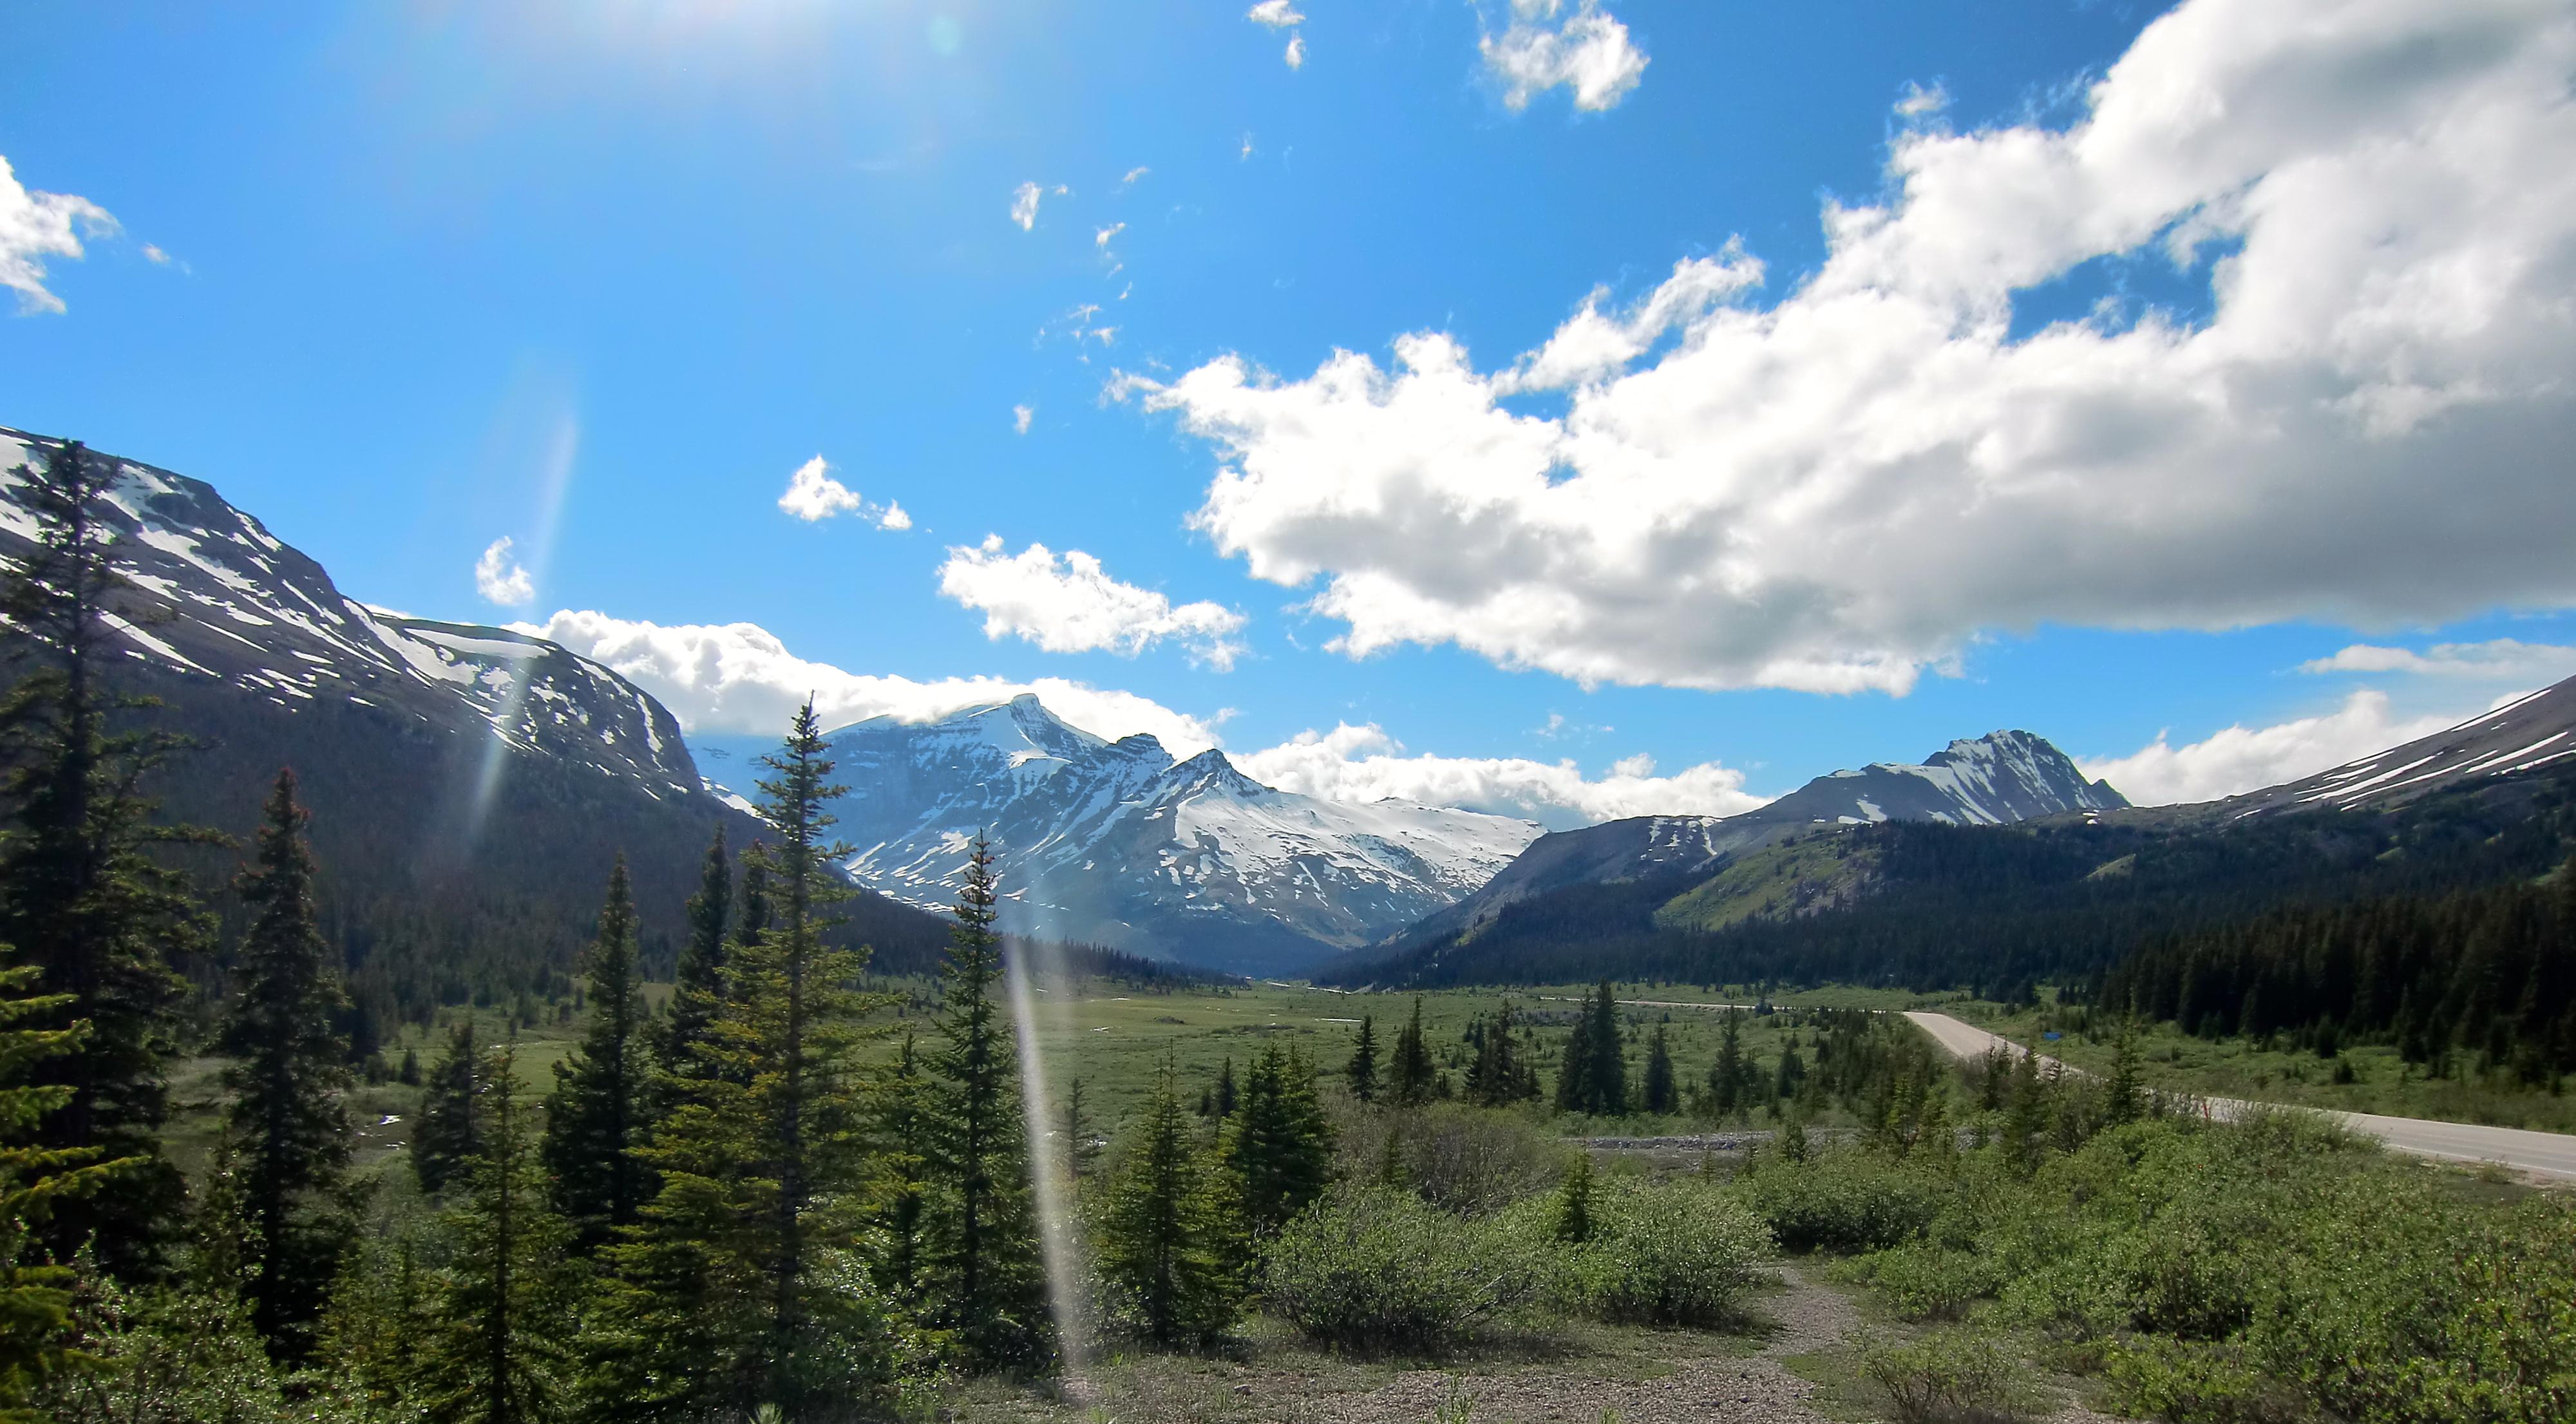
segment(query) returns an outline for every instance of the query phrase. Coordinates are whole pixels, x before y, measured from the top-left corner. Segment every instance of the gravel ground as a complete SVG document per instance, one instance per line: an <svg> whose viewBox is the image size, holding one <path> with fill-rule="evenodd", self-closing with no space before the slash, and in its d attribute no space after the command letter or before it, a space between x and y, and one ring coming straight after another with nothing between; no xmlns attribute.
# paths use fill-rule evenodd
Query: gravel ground
<svg viewBox="0 0 2576 1424"><path fill-rule="evenodd" d="M1810 1405L1819 1387L1784 1368L1783 1358L1849 1344L1862 1326L1852 1300L1807 1278L1796 1263L1779 1267L1784 1289L1765 1295L1756 1308L1771 1324L1759 1347L1747 1354L1743 1338L1680 1331L1631 1336L1627 1351L1614 1361L1584 1349L1561 1350L1553 1360L1542 1347L1510 1364L1490 1355L1449 1370L1384 1371L1334 1365L1321 1360L1255 1360L1188 1370L1114 1371L1072 1384L1052 1406L1022 1395L997 1411L965 1410L967 1417L1059 1421L1071 1417L1117 1424L1202 1424L1428 1424L1457 1395L1465 1398L1474 1424L1596 1424L1608 1410L1623 1424L1824 1424L1834 1419ZM2047 1424L2117 1424L2072 1405L2047 1418Z"/></svg>

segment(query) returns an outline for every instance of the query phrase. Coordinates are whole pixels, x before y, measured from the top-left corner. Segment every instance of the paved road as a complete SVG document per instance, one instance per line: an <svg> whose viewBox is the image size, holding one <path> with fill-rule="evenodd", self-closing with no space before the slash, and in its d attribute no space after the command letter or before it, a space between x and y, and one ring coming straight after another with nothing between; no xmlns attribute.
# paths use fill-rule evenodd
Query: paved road
<svg viewBox="0 0 2576 1424"><path fill-rule="evenodd" d="M2422 1156L2464 1161L2491 1161L2540 1177L2576 1181L2576 1136L2526 1130L2355 1113L2327 1113L2353 1129L2379 1139L2389 1147ZM2018 1056L2022 1046L1946 1014L1909 1010L1905 1015L1950 1052L1963 1058L1979 1056L1999 1046ZM2200 1100L2212 1114L2224 1119L2258 1106L2240 1099L2210 1098ZM2057 1061L2042 1057L2044 1066Z"/></svg>

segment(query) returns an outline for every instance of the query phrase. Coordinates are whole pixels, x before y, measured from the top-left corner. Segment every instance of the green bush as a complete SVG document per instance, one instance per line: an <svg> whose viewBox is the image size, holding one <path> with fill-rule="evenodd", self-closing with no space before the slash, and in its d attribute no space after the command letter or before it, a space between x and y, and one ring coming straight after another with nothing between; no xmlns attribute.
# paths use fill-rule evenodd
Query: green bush
<svg viewBox="0 0 2576 1424"><path fill-rule="evenodd" d="M1744 1297L1759 1280L1761 1263L1772 1254L1770 1229L1746 1208L1694 1179L1612 1179L1599 1187L1592 1206L1593 1232L1586 1241L1556 1245L1558 1302L1575 1312L1612 1321L1673 1325L1720 1325L1738 1319ZM1551 1211L1515 1214L1533 1218L1552 1216L1553 1202L1540 1202Z"/></svg>
<svg viewBox="0 0 2576 1424"><path fill-rule="evenodd" d="M1994 1258L1972 1250L1949 1249L1926 1241L1917 1241L1866 1256L1853 1263L1855 1277L1878 1288L1898 1317L1909 1320L1956 1320L1962 1318L1977 1299L1993 1294L2000 1282Z"/></svg>
<svg viewBox="0 0 2576 1424"><path fill-rule="evenodd" d="M2106 1355L2103 1372L2113 1387L2111 1404L2124 1415L2183 1424L2297 1424L2313 1415L2297 1387L2257 1367L2240 1348L2140 1336L2114 1345Z"/></svg>
<svg viewBox="0 0 2576 1424"><path fill-rule="evenodd" d="M1760 1163L1737 1180L1745 1201L1768 1222L1782 1250L1856 1253L1891 1248L1915 1236L1934 1220L1947 1189L1932 1173L1911 1170L1864 1150L1848 1149L1815 1155L1801 1164L1776 1158Z"/></svg>
<svg viewBox="0 0 2576 1424"><path fill-rule="evenodd" d="M1520 1310L1538 1299L1549 1275L1545 1259L1517 1234L1492 1221L1454 1217L1437 1210L1409 1191L1373 1185L1345 1185L1289 1224L1266 1252L1263 1294L1271 1309L1314 1340L1346 1348L1435 1350L1461 1342L1489 1322Z"/></svg>
<svg viewBox="0 0 2576 1424"><path fill-rule="evenodd" d="M1982 1424L2019 1418L2030 1388L2028 1372L2015 1353L2002 1342L1981 1333L1954 1331L1929 1335L1917 1341L1876 1345L1864 1353L1861 1372L1886 1392L1892 1413L1903 1424Z"/></svg>

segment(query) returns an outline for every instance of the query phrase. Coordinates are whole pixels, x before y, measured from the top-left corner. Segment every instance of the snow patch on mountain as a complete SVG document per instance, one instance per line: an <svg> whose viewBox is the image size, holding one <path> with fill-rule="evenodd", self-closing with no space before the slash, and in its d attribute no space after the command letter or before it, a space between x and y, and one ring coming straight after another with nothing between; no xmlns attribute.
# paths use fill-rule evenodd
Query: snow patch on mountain
<svg viewBox="0 0 2576 1424"><path fill-rule="evenodd" d="M1284 967L1373 940L1471 892L1541 833L1530 821L1390 800L1357 806L1278 790L1248 778L1214 749L1177 763L1150 735L1109 741L1064 723L1031 695L926 724L875 718L831 734L836 780L851 788L832 808L855 851L846 867L863 885L928 908L953 904L975 836L990 836L1000 861L1007 928L1225 965Z"/></svg>

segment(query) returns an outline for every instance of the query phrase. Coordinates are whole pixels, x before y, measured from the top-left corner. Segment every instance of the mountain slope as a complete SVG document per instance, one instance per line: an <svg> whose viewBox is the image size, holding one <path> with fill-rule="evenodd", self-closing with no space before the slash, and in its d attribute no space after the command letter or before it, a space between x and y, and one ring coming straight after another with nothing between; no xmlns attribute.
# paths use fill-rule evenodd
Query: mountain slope
<svg viewBox="0 0 2576 1424"><path fill-rule="evenodd" d="M106 515L113 558L130 586L114 598L122 645L107 674L116 690L157 696L166 705L148 719L203 743L172 761L149 788L173 818L244 832L280 765L297 768L323 873L323 917L370 1012L419 1017L437 1003L556 990L585 939L615 855L628 855L644 917L648 959L666 962L705 844L720 823L738 848L758 832L755 822L707 792L670 712L616 673L551 643L503 629L410 617L348 599L321 566L198 480L123 459ZM19 465L39 466L56 441L0 428L0 557L16 562L34 525L20 503ZM894 953L928 962L942 935L935 921L870 897L853 926ZM229 878L236 856L208 852L191 865L211 888Z"/></svg>
<svg viewBox="0 0 2576 1424"><path fill-rule="evenodd" d="M2355 810L2392 808L2465 783L2531 770L2576 759L2576 678L2571 678L2445 730L2319 774L2193 809L2221 819L2268 816L2312 809Z"/></svg>
<svg viewBox="0 0 2576 1424"><path fill-rule="evenodd" d="M1757 810L1730 817L1661 816L1624 819L1542 837L1474 894L1409 929L1398 944L1408 946L1472 934L1508 906L1573 885L1703 877L1725 860L1812 828L1901 821L1966 826L2007 824L2070 811L2110 811L2128 805L2108 783L2087 780L2056 746L2028 732L2008 730L1954 742L1919 765L1883 763L1822 776Z"/></svg>
<svg viewBox="0 0 2576 1424"><path fill-rule="evenodd" d="M1526 821L1400 802L1338 803L1269 788L1247 778L1216 750L1177 762L1149 735L1109 741L1071 726L1026 696L924 725L872 718L831 735L837 780L852 788L834 807L839 833L859 848L848 868L861 883L916 905L952 904L972 838L987 833L1000 854L1007 928L1243 971L1280 972L1377 939L1471 892L1540 832Z"/></svg>

